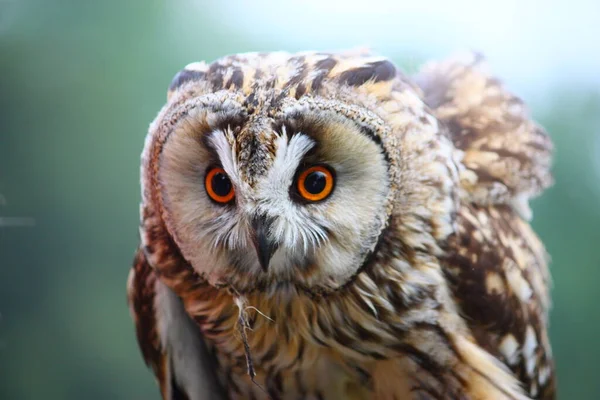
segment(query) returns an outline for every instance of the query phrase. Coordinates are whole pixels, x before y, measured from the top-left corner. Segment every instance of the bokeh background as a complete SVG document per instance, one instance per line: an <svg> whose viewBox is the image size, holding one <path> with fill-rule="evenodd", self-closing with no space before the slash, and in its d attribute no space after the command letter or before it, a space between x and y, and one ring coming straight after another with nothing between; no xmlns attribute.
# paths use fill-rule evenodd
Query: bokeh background
<svg viewBox="0 0 600 400"><path fill-rule="evenodd" d="M530 104L533 115L547 128L556 144L555 186L533 202L534 225L550 251L555 285L551 329L562 399L600 399L598 367L600 360L600 49L600 1L571 0L567 2L508 0L491 4L459 0L407 2L376 0L357 2L317 0L271 1L100 0L0 0L0 399L158 399L158 391L139 354L125 300L125 281L137 240L139 188L139 156L148 125L165 100L166 88L176 71L193 60L212 60L227 53L261 50L327 50L369 45L413 73L425 59L444 57L458 50L473 49L485 52L495 72Z"/></svg>

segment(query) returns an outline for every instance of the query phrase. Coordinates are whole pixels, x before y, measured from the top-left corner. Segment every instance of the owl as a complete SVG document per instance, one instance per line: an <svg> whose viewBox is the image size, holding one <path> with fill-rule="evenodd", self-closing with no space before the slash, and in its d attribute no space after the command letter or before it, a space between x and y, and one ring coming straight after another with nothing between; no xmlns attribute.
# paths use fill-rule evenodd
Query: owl
<svg viewBox="0 0 600 400"><path fill-rule="evenodd" d="M187 65L170 83L167 102L149 128L141 160L141 241L128 281L128 297L143 358L156 376L163 399L554 399L554 370L547 330L550 280L545 249L528 222L532 215L527 202L550 185L551 141L543 129L530 119L526 106L489 73L481 55L467 54L427 64L415 76L406 76L390 60L368 53L271 53L232 54L209 64L202 62Z"/></svg>

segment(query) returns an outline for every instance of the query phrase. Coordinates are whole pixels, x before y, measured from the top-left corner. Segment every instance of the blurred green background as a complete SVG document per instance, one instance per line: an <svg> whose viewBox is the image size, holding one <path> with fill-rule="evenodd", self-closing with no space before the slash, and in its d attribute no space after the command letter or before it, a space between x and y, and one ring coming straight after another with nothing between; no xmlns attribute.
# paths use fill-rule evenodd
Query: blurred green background
<svg viewBox="0 0 600 400"><path fill-rule="evenodd" d="M369 45L413 71L426 58L443 57L464 47L475 46L487 54L500 75L529 102L534 116L548 129L556 144L555 186L534 202L534 225L551 253L555 285L551 332L558 372L561 399L600 399L600 382L597 365L600 361L600 291L600 77L598 45L573 35L589 26L560 9L545 8L543 12L509 1L489 10L473 3L472 16L465 0L456 2L457 13L444 2L432 2L429 13L415 6L385 10L386 1L369 1L370 8L351 7L349 2L291 1L287 10L267 2L135 1L0 0L0 399L158 399L158 391L139 354L125 299L125 282L137 240L139 188L139 157L148 125L165 100L166 88L175 72L193 60L211 60L228 53L248 51L326 49ZM591 0L568 9L583 18L599 10ZM559 41L551 40L555 22L564 20ZM508 15L512 21L498 21Z"/></svg>

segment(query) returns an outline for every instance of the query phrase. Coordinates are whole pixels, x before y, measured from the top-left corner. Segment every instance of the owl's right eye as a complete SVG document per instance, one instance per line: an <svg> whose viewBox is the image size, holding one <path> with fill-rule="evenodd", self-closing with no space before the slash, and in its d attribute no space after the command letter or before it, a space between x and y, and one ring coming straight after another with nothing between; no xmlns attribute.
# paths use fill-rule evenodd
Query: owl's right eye
<svg viewBox="0 0 600 400"><path fill-rule="evenodd" d="M207 171L205 179L205 186L208 196L214 201L220 204L227 204L233 200L235 193L233 186L229 178L223 168L217 167L213 167Z"/></svg>

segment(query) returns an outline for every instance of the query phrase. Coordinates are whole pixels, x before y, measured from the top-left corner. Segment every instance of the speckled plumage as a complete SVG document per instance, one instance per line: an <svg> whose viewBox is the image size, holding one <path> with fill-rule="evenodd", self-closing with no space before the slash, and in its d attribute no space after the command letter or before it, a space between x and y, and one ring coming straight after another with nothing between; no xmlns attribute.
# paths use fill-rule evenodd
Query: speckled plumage
<svg viewBox="0 0 600 400"><path fill-rule="evenodd" d="M481 57L471 55L426 65L414 79L405 76L388 60L366 54L280 53L227 56L211 64L192 63L177 75L169 88L168 101L151 126L142 158L141 244L128 282L128 294L144 359L155 371L164 399L228 398L387 399L499 399L554 398L554 374L548 337L549 277L545 250L528 223L528 200L552 183L549 171L551 144L544 131L531 121L522 103L486 72ZM290 200L290 186L298 167L323 161L335 167L337 186L329 199L319 204L301 204ZM208 201L201 182L207 165L221 164L236 188L236 203L222 207ZM259 213L275 220L269 235L280 244L267 270L260 268L251 239L252 218ZM256 377L251 381L241 331L245 334Z"/></svg>

